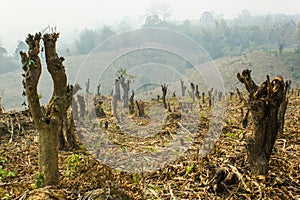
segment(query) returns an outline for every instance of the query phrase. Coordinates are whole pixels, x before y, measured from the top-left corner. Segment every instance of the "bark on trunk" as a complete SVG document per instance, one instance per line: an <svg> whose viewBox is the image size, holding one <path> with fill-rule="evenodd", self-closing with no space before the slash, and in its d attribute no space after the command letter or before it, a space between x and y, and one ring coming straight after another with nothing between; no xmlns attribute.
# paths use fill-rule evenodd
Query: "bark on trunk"
<svg viewBox="0 0 300 200"><path fill-rule="evenodd" d="M259 87L255 84L250 75L251 71L249 70L244 70L241 75L238 73L237 77L241 83L243 83L249 93L249 101L250 109L252 114L254 126L254 132L252 136L248 140L247 147L248 161L250 165L250 168L253 173L258 174L265 175L268 171L269 161L279 128L281 117L284 117L284 114L279 114L279 110L282 104L285 104L286 96L286 88L282 78L275 78L271 83L268 75L267 80Z"/></svg>
<svg viewBox="0 0 300 200"><path fill-rule="evenodd" d="M56 122L52 122L48 125L46 124L38 129L39 135L39 142L38 146L39 148L38 155L39 173L43 175L44 176L46 185L57 185L59 182L58 160L58 134L60 130L60 128L59 124L52 124Z"/></svg>
<svg viewBox="0 0 300 200"><path fill-rule="evenodd" d="M51 75L54 88L52 97L45 109L41 107L37 91L37 87L42 70L40 58L39 59L40 47L41 33L38 33L33 36L29 34L26 41L29 47L28 53L20 52L22 60L22 67L25 73L24 76L24 83L31 114L39 132L39 153L38 157L39 169L39 173L44 176L46 185L57 185L59 181L58 162L58 154L59 134L61 134L64 125L64 121L67 117L66 113L71 104L73 88L72 86L67 85L67 79L64 66L63 65L64 58L57 55L56 50L56 42L59 36L59 33L45 34L43 37L43 41L45 49L45 53L47 68L48 71Z"/></svg>

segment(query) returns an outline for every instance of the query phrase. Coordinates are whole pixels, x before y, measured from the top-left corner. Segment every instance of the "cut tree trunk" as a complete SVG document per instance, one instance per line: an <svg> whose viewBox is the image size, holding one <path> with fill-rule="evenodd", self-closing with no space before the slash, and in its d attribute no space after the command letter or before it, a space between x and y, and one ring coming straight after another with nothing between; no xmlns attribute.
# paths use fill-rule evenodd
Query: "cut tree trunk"
<svg viewBox="0 0 300 200"><path fill-rule="evenodd" d="M145 107L144 102L140 100L141 101L136 101L136 103L138 111L138 116L141 117L145 117Z"/></svg>
<svg viewBox="0 0 300 200"><path fill-rule="evenodd" d="M185 87L184 82L181 78L180 80L181 85L181 89L182 97L184 97L185 96L186 86Z"/></svg>
<svg viewBox="0 0 300 200"><path fill-rule="evenodd" d="M241 83L243 83L249 93L249 101L250 109L253 119L254 128L254 132L252 136L248 139L247 143L247 147L248 161L250 165L250 168L253 173L263 175L267 174L269 166L269 161L279 128L280 121L284 118L284 113L280 114L280 108L282 104L286 104L286 88L284 83L282 77L277 77L271 83L268 75L267 80L258 87L252 79L250 73L252 72L249 70L244 70L241 75L238 73L237 77Z"/></svg>
<svg viewBox="0 0 300 200"><path fill-rule="evenodd" d="M22 60L22 67L24 71L24 84L31 114L39 133L39 153L38 157L39 169L39 173L44 176L46 185L57 185L59 181L58 162L58 152L59 136L61 135L64 124L64 121L67 117L67 111L71 104L73 93L73 87L68 85L67 84L67 79L64 66L63 65L64 58L57 55L56 50L56 42L59 36L59 33L45 34L43 37L43 42L45 49L45 53L47 68L48 71L51 75L54 88L52 97L45 109L42 108L39 100L39 96L37 91L37 87L41 73L42 67L39 56L40 50L40 41L42 37L41 32L34 35L29 34L25 42L29 45L28 53L20 52Z"/></svg>
<svg viewBox="0 0 300 200"><path fill-rule="evenodd" d="M165 84L161 84L162 91L163 95L162 93L162 98L165 109L167 109L166 94L167 96L167 87L169 87Z"/></svg>
<svg viewBox="0 0 300 200"><path fill-rule="evenodd" d="M77 95L77 100L79 105L80 111L80 116L81 120L84 120L85 116L85 104L84 97L85 96Z"/></svg>
<svg viewBox="0 0 300 200"><path fill-rule="evenodd" d="M200 94L199 90L198 85L196 85L195 94L196 98L199 99L200 99Z"/></svg>
<svg viewBox="0 0 300 200"><path fill-rule="evenodd" d="M89 87L90 89L90 79L87 79L89 80L85 83L86 87L86 94L90 94Z"/></svg>
<svg viewBox="0 0 300 200"><path fill-rule="evenodd" d="M117 100L117 101L121 100L121 96L120 85L120 78L116 79L115 80L115 85L114 94Z"/></svg>
<svg viewBox="0 0 300 200"><path fill-rule="evenodd" d="M127 82L123 76L122 75L119 79L121 85L123 90L123 98L124 108L128 108L129 95L130 85L130 80L127 80Z"/></svg>
<svg viewBox="0 0 300 200"><path fill-rule="evenodd" d="M44 176L46 185L54 185L58 184L59 177L58 164L58 134L60 130L61 127L53 121L49 125L44 123L43 127L39 126L39 141L38 148L39 146L38 157L39 173L43 175Z"/></svg>
<svg viewBox="0 0 300 200"><path fill-rule="evenodd" d="M129 99L129 113L132 114L134 113L134 91L132 91L132 94Z"/></svg>
<svg viewBox="0 0 300 200"><path fill-rule="evenodd" d="M194 83L190 83L191 89L192 90L191 93L191 97L193 100L194 102L194 96L195 98L194 94L195 96L195 87Z"/></svg>

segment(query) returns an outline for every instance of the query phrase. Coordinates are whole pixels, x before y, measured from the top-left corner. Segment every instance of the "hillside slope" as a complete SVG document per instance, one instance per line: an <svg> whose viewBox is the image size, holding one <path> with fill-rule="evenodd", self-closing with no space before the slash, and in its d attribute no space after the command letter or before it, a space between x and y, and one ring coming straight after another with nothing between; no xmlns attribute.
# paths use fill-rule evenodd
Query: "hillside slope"
<svg viewBox="0 0 300 200"><path fill-rule="evenodd" d="M231 91L238 86L237 83L236 74L246 68L251 69L252 71L253 79L258 83L265 79L265 75L269 74L271 78L279 74L283 76L285 80L290 79L290 75L284 65L274 54L260 51L256 51L237 57L227 57L214 60L196 67L204 68L209 71L210 66L214 65L218 68L223 80L226 91ZM90 92L95 92L97 84L102 81L102 86L106 79L101 79L101 71L103 68L102 64L108 62L103 60L96 54L88 57L83 55L67 57L64 63L69 82L70 83L79 82L83 88L83 92L85 88L85 82L89 78L91 78L91 86ZM141 85L143 81L148 80L154 77L161 82L173 81L173 88L178 86L179 90L179 78L183 76L194 83L199 85L200 90L206 92L209 88L204 84L205 77L200 77L200 75L195 76L194 68L183 68L187 71L182 72L182 74L169 76L166 71L161 71L164 73L158 73L157 70L159 66L164 67L166 62L165 60L160 63L158 60L156 65L152 66L146 63L143 65L139 65L140 68L136 68L136 71L129 71L136 76L136 80L135 85ZM3 92L2 97L2 104L6 110L20 109L25 98L21 96L23 91L21 69L7 74L0 75L0 88ZM46 103L49 99L52 93L52 83L50 76L46 70L46 66L44 65L40 83L39 84L39 92L42 96L41 103ZM170 68L176 69L175 64L181 65L177 60L169 59ZM126 61L120 61L116 66L123 68L127 68L128 57ZM107 52L105 57L113 59L117 54L117 52ZM107 76L110 80L114 80L114 75L111 70ZM141 62L143 58L134 57L135 62ZM293 80L294 83L299 83L299 80ZM110 86L114 83L107 83ZM144 69L148 66L147 70Z"/></svg>

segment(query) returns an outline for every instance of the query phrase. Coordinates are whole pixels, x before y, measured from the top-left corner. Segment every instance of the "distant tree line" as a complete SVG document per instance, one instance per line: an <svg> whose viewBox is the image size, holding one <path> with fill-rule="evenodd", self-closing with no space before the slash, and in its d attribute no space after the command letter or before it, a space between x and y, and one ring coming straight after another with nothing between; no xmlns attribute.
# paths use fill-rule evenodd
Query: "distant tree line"
<svg viewBox="0 0 300 200"><path fill-rule="evenodd" d="M205 48L213 59L225 56L233 56L240 55L246 52L254 50L259 50L272 51L277 50L280 55L284 49L290 47L294 48L300 45L300 17L281 14L253 16L245 9L237 18L230 20L224 19L221 15L217 15L212 12L204 12L198 20L186 20L182 22L178 22L166 21L168 15L151 13L146 15L144 24L141 27L160 27L175 30L184 33L192 38ZM86 29L81 32L73 47L72 54L87 54L98 44L111 36L115 35L119 30L124 31L124 25L126 30L130 29L129 25L123 22L114 30L108 26L104 26L100 29Z"/></svg>
<svg viewBox="0 0 300 200"><path fill-rule="evenodd" d="M220 58L226 56L238 56L254 50L260 50L274 52L279 56L283 56L283 60L288 64L293 71L296 71L294 76L298 78L297 69L299 72L299 67L297 59L300 43L300 15L294 15L277 14L253 16L249 11L245 10L235 19L224 19L222 15L215 14L214 12L205 12L196 20L186 20L182 22L170 21L169 18L170 16L167 5L159 7L159 10L151 8L146 14L144 23L141 27L160 27L178 31L183 33L189 36L199 43L210 55L214 59ZM93 29L85 29L80 32L78 38L74 41L72 45L68 45L58 49L60 53L66 56L75 55L87 54L93 50L97 45L112 36L120 32L131 30L130 21L122 20L115 28L105 25L101 28ZM19 59L18 53L14 54L17 56L6 56L6 50L0 46L0 73L11 71L18 67L16 63ZM23 50L26 46L21 40L16 48L16 52ZM124 40L125 45L134 42L132 37ZM290 52L288 56L283 52L288 49ZM290 57L294 57L292 63L288 63Z"/></svg>

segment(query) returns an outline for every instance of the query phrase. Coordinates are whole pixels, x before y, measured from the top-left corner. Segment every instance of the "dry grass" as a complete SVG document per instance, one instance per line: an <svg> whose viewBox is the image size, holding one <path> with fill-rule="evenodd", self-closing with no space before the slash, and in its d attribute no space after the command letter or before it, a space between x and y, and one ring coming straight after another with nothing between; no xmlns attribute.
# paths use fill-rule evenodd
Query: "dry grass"
<svg viewBox="0 0 300 200"><path fill-rule="evenodd" d="M60 185L34 189L38 170L37 161L37 133L30 118L22 113L6 113L1 116L1 131L0 140L1 154L0 165L7 171L15 172L15 176L3 178L0 183L0 198L5 199L116 199L299 199L300 189L300 106L300 97L290 97L286 118L285 134L279 135L270 161L270 168L267 176L257 176L250 173L246 159L246 151L245 147L247 135L252 133L250 128L244 129L241 123L240 104L235 100L229 103L226 116L226 120L222 134L212 151L200 158L197 153L209 126L209 121L205 116L210 110L204 106L199 130L193 139L193 143L188 150L178 156L174 161L155 171L149 172L139 170L131 173L113 169L99 162L89 153L83 149L73 152L59 152ZM109 129L107 133L112 141L120 151L146 151L147 148L137 148L141 144L158 148L171 141L176 137L176 130L170 124L160 130L156 137L140 140L125 135L115 129ZM68 159L73 155L79 155L80 160L72 172L67 169ZM15 134L11 137L12 125ZM10 118L14 119L11 124ZM89 139L96 137L92 135Z"/></svg>

